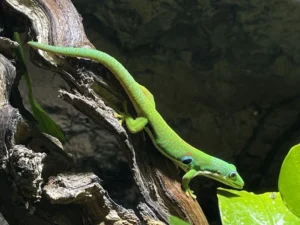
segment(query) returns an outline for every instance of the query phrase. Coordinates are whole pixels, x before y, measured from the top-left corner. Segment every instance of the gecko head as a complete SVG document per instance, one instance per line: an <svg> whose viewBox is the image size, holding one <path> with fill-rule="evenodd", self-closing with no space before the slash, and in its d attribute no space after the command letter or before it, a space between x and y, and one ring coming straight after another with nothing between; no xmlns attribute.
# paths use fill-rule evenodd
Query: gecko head
<svg viewBox="0 0 300 225"><path fill-rule="evenodd" d="M202 175L218 181L229 186L234 187L232 188L242 189L244 185L244 182L242 178L237 171L236 167L232 164L230 164L220 159L216 158L211 159L207 160L201 160L198 162L191 156L185 156L181 158L181 163L185 165L186 166L185 170L189 170L193 169L197 171L194 176L198 176Z"/></svg>
<svg viewBox="0 0 300 225"><path fill-rule="evenodd" d="M218 159L213 159L219 161L220 164L213 169L207 169L198 173L205 176L216 180L231 187L239 189L242 189L244 185L244 182L242 178L237 171L236 167L232 164L230 164L222 160Z"/></svg>

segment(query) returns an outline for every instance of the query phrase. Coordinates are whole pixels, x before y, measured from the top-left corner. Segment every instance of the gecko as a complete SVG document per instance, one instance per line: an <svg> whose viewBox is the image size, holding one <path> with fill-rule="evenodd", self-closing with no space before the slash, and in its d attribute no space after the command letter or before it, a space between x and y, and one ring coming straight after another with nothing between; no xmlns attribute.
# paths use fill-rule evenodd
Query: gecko
<svg viewBox="0 0 300 225"><path fill-rule="evenodd" d="M201 175L218 181L231 187L238 189L242 189L244 185L244 181L237 171L235 166L223 160L208 154L194 147L182 139L167 123L161 115L156 109L155 101L151 92L145 87L137 82L128 71L118 60L106 53L95 49L55 46L31 41L27 44L35 49L45 51L53 54L74 57L78 57L85 58L99 62L107 68L116 78L121 84L133 105L138 116L133 117L128 111L126 102L124 105L124 112L114 115L125 123L128 130L132 133L137 133L144 130L148 135L157 149L166 157L173 161L176 166L182 169L185 173L182 179L181 185L187 196L189 196L195 199L196 196L189 186L190 181L195 177Z"/></svg>

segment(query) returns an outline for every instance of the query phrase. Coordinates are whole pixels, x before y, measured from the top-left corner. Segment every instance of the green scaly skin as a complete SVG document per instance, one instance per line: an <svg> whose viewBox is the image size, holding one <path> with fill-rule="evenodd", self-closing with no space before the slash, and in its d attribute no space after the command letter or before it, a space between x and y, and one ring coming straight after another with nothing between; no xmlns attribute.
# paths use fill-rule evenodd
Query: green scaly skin
<svg viewBox="0 0 300 225"><path fill-rule="evenodd" d="M128 113L126 105L124 104L125 112L118 116L125 121L126 125L130 132L135 133L145 130L151 139L156 148L165 156L174 162L178 166L186 172L182 179L182 187L188 196L196 198L189 186L191 179L199 175L203 175L235 188L242 189L244 185L244 181L238 173L235 166L215 157L209 155L195 148L187 143L174 132L165 121L156 109L154 99L151 93L145 87L138 84L122 64L111 56L103 52L94 49L78 48L52 46L35 42L27 42L31 47L37 49L60 55L75 57L82 57L97 61L102 64L110 70L122 85L134 106L139 117L134 118Z"/></svg>

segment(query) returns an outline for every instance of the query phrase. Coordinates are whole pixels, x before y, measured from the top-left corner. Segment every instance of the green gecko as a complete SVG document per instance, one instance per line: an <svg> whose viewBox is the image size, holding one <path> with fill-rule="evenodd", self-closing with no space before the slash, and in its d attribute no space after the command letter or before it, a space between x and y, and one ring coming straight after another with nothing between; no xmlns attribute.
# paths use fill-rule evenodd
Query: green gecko
<svg viewBox="0 0 300 225"><path fill-rule="evenodd" d="M156 148L165 156L171 160L179 167L186 172L182 179L182 187L186 194L192 198L196 198L189 186L190 181L196 176L203 175L235 188L242 189L244 185L244 181L238 173L235 166L220 159L207 154L197 149L186 142L169 126L156 109L153 95L143 86L136 82L124 66L113 57L103 52L93 49L53 46L30 41L27 44L33 48L49 52L55 54L73 57L82 57L97 61L109 69L122 85L131 101L138 115L137 118L133 118L128 112L126 104L124 104L124 108L125 112L118 116L125 121L128 130L132 133L136 133L145 130Z"/></svg>

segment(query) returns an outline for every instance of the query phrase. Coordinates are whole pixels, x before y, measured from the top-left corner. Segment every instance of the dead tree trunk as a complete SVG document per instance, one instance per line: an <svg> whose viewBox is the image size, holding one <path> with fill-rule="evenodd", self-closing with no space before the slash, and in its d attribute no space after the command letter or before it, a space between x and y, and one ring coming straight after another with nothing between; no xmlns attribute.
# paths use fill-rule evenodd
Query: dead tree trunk
<svg viewBox="0 0 300 225"><path fill-rule="evenodd" d="M0 49L0 125L0 157L1 161L0 178L0 200L1 212L9 224L73 224L123 224L168 224L168 218L170 214L183 218L193 224L208 224L198 203L190 198L186 197L180 186L180 177L176 172L175 166L158 152L148 139L140 135L131 135L121 126L113 115L116 109L122 110L122 102L128 98L120 85L108 71L101 65L90 60L65 58L54 56L44 52L32 51L32 60L37 64L59 73L69 86L67 90L62 88L59 92L59 96L64 100L96 123L107 128L117 139L121 148L126 154L134 175L134 179L140 193L140 200L134 209L126 209L112 201L108 194L101 186L98 177L92 173L75 173L70 171L75 163L72 156L64 152L62 145L57 139L42 133L38 130L33 116L24 108L18 89L18 85L22 72L22 67L15 60L13 53L17 44L10 39L13 31L17 30L26 31L29 35L28 39L60 46L66 46L94 48L86 37L80 17L71 2L67 0L32 0L28 1L14 0L1 0L0 5Z"/></svg>

